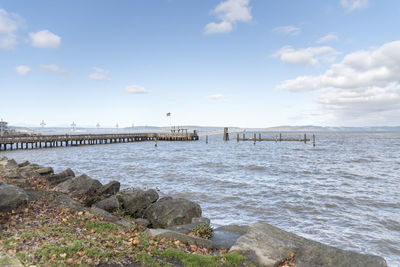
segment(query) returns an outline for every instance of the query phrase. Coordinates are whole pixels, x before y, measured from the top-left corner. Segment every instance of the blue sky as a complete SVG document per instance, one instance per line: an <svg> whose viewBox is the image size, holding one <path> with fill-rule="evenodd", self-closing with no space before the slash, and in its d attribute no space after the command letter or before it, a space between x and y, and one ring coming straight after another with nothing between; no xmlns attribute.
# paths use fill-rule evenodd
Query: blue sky
<svg viewBox="0 0 400 267"><path fill-rule="evenodd" d="M0 0L0 117L14 125L23 124L38 125L43 120L50 126L69 125L73 120L79 126L95 126L98 122L103 126L157 125L161 126L170 125L166 113L171 111L173 124L180 125L263 127L282 125L321 125L344 126L400 125L400 9L400 0L308 0L300 1L286 0L276 1L254 0L195 0L45 1Z"/></svg>

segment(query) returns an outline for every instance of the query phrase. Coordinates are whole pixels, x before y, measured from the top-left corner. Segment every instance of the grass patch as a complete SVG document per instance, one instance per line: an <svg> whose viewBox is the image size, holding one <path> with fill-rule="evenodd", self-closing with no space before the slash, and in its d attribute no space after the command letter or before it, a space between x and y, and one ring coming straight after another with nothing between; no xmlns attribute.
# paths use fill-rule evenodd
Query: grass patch
<svg viewBox="0 0 400 267"><path fill-rule="evenodd" d="M98 233L107 233L116 230L117 230L120 228L116 225L111 223L105 222L89 222L84 225L84 229L85 228L89 230L92 230Z"/></svg>

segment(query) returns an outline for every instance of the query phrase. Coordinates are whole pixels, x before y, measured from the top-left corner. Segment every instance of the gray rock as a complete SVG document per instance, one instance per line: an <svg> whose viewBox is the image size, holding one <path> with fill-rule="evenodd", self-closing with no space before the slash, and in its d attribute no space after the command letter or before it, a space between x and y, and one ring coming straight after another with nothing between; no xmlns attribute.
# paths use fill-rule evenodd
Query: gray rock
<svg viewBox="0 0 400 267"><path fill-rule="evenodd" d="M214 248L219 249L228 249L232 247L234 245L238 238L247 233L249 227L247 226L230 225L228 226L224 226L214 229L214 233L212 237L210 239L213 243Z"/></svg>
<svg viewBox="0 0 400 267"><path fill-rule="evenodd" d="M95 215L102 217L107 221L112 222L118 221L119 219L119 218L111 214L105 210L94 206L95 207L91 207L90 212Z"/></svg>
<svg viewBox="0 0 400 267"><path fill-rule="evenodd" d="M56 196L54 200L49 203L50 206L55 207L59 207L73 210L78 211L82 211L87 210L82 204L68 196L64 194L60 194Z"/></svg>
<svg viewBox="0 0 400 267"><path fill-rule="evenodd" d="M146 219L140 218L138 218L134 220L137 224L143 227L147 228L149 226L150 222Z"/></svg>
<svg viewBox="0 0 400 267"><path fill-rule="evenodd" d="M140 218L143 216L144 212L152 203L156 202L159 197L157 191L152 189L145 191L141 190L137 189L138 190L125 190L116 195L120 203L126 214L128 214L136 218Z"/></svg>
<svg viewBox="0 0 400 267"><path fill-rule="evenodd" d="M120 183L117 181L112 181L107 184L101 187L98 191L98 195L114 195L119 192L120 188Z"/></svg>
<svg viewBox="0 0 400 267"><path fill-rule="evenodd" d="M0 182L0 212L8 212L15 209L26 206L28 202L28 196L23 189L20 188L12 185L9 185L3 182Z"/></svg>
<svg viewBox="0 0 400 267"><path fill-rule="evenodd" d="M98 180L90 178L90 177L84 174L83 175L68 180L57 185L53 190L55 191L64 193L68 194L73 197L80 197L94 195L96 192L102 185Z"/></svg>
<svg viewBox="0 0 400 267"><path fill-rule="evenodd" d="M47 181L53 186L61 183L67 180L74 178L75 176L74 172L69 168L57 174L51 175L46 177Z"/></svg>
<svg viewBox="0 0 400 267"><path fill-rule="evenodd" d="M180 225L187 224L191 223L193 217L201 217L202 211L200 207L197 203L181 198L176 199L168 199L154 203L146 210L145 214L145 218L149 220L153 228L164 228L176 225Z"/></svg>
<svg viewBox="0 0 400 267"><path fill-rule="evenodd" d="M7 159L9 160L5 160L4 163L5 164L2 164L4 168L18 168L18 166L17 162L13 159Z"/></svg>
<svg viewBox="0 0 400 267"><path fill-rule="evenodd" d="M358 253L343 250L322 244L296 235L282 230L266 223L258 222L249 227L248 233L240 237L232 247L231 251L239 251L248 257L254 263L258 265L272 267L277 266L286 259L289 258L291 253L295 253L295 258L296 267L315 267L319 266L330 267L360 266L371 267L387 266L386 261L381 257L370 255L365 255Z"/></svg>
<svg viewBox="0 0 400 267"><path fill-rule="evenodd" d="M108 198L102 200L95 204L96 207L100 208L109 212L113 212L119 209L120 208L120 204L116 196L115 195Z"/></svg>
<svg viewBox="0 0 400 267"><path fill-rule="evenodd" d="M37 171L38 169L42 168L42 167L36 164L29 164L29 165L22 167L19 169L21 174L23 178L37 178L41 176Z"/></svg>
<svg viewBox="0 0 400 267"><path fill-rule="evenodd" d="M111 222L119 226L121 226L127 228L134 228L135 226L129 221L128 220L119 218L102 209L96 207L92 207L90 210L91 213L98 216L103 217L105 221Z"/></svg>
<svg viewBox="0 0 400 267"><path fill-rule="evenodd" d="M148 235L157 237L162 238L166 238L172 240L179 240L179 241L189 245L194 245L205 248L210 249L214 246L213 245L211 241L202 238L189 236L181 233L169 230L163 229L148 229L146 231Z"/></svg>
<svg viewBox="0 0 400 267"><path fill-rule="evenodd" d="M201 225L205 225L209 226L210 225L210 221L208 218L200 217L194 217L196 218L192 218L192 222L191 224L177 225L166 228L166 229L178 232L185 234L187 234L193 231L194 228Z"/></svg>
<svg viewBox="0 0 400 267"><path fill-rule="evenodd" d="M32 164L30 162L26 160L26 161L23 162L18 164L18 167L24 167L30 165L28 164Z"/></svg>
<svg viewBox="0 0 400 267"><path fill-rule="evenodd" d="M0 170L0 177L8 179L19 179L23 178L19 169L17 168L4 168Z"/></svg>
<svg viewBox="0 0 400 267"><path fill-rule="evenodd" d="M52 167L43 167L36 170L36 171L39 175L43 176L50 175L54 173L54 171Z"/></svg>

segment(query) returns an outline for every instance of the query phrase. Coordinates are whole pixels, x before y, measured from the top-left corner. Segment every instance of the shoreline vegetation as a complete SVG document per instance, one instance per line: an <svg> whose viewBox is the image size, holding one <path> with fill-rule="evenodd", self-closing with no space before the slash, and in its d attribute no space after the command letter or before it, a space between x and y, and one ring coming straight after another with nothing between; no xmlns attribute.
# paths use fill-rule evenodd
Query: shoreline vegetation
<svg viewBox="0 0 400 267"><path fill-rule="evenodd" d="M187 199L166 197L160 198L156 190L125 189L120 191L120 184L116 180L104 185L84 174L77 177L71 169L55 174L52 168L40 166L27 161L20 163L5 157L0 157L0 266L265 266L282 267L305 266L387 266L386 261L378 256L368 255L342 250L300 237L263 222L258 222L248 226L229 225L214 229L210 228L210 220L201 216L202 212L200 205Z"/></svg>

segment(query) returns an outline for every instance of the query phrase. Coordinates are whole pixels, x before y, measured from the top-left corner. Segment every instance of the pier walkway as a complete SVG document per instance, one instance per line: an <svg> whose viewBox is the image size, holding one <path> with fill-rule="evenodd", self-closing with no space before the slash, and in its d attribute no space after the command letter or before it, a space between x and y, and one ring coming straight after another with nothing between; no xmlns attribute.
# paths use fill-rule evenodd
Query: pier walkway
<svg viewBox="0 0 400 267"><path fill-rule="evenodd" d="M144 133L120 134L80 134L50 135L17 136L10 136L0 137L0 150L27 149L69 146L104 144L134 142L153 141L195 141L200 139L196 131L193 133Z"/></svg>

